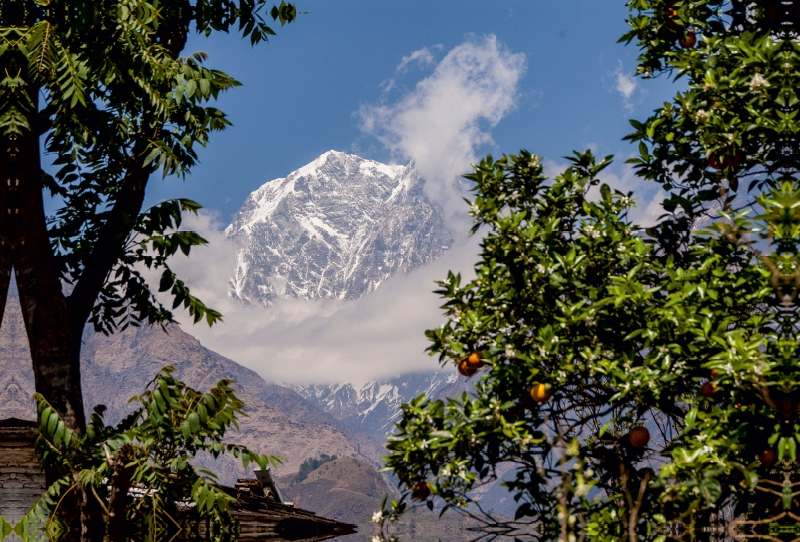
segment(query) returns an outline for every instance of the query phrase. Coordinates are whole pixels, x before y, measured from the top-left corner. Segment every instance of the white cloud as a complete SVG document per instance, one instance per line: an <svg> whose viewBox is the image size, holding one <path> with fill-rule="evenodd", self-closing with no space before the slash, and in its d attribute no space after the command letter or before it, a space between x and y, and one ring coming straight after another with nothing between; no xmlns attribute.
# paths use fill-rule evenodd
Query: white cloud
<svg viewBox="0 0 800 542"><path fill-rule="evenodd" d="M426 66L431 65L434 61L434 56L427 47L413 52L409 55L403 57L395 72L401 73L406 71L408 65L412 62L418 62L420 66Z"/></svg>
<svg viewBox="0 0 800 542"><path fill-rule="evenodd" d="M177 319L184 323L183 329L198 338L204 346L256 371L269 381L301 383L358 382L393 376L401 373L439 369L438 361L423 352L428 345L424 331L442 323L441 299L432 292L437 288L435 281L445 278L449 269L461 270L468 281L473 275L471 271L479 253L478 236L456 246L442 258L422 268L390 278L375 292L353 301L282 299L273 307L245 306L227 296L225 285L232 268L233 247L222 231L223 226L211 215L201 212L200 218L186 219L186 229L193 229L212 242L207 246L197 248L190 258L176 255L172 265L177 274L188 282L195 294L225 315L223 323L210 328L204 323L192 325L187 313L177 313Z"/></svg>
<svg viewBox="0 0 800 542"><path fill-rule="evenodd" d="M227 280L233 269L233 248L222 232L224 226L208 213L187 220L186 227L196 229L212 243L197 249L191 258L176 256L173 267L201 299L224 314L224 323L209 329L205 324L189 325L188 315L178 315L187 324L183 329L196 336L205 346L257 371L268 380L279 382L358 382L414 371L439 369L438 361L423 352L429 344L423 332L442 323L441 299L433 293L437 281L445 278L448 270L461 271L468 281L479 252L479 237L465 238L471 222L466 215L467 208L462 199L466 184L459 180L475 161L478 147L492 142L489 130L516 106L518 83L525 70L525 55L511 53L492 36L467 41L448 52L430 74L396 102L362 107L359 112L362 128L391 150L396 159L412 160L426 181L426 194L445 208L448 224L457 240L450 252L437 261L409 273L397 275L384 282L378 290L355 301L281 299L273 307L245 306L227 297ZM421 49L403 57L395 72L401 75L412 62L433 66L435 59L430 49ZM386 91L395 83L383 83Z"/></svg>
<svg viewBox="0 0 800 542"><path fill-rule="evenodd" d="M613 73L615 80L615 90L622 95L624 107L629 110L633 110L633 105L632 98L638 87L638 82L635 78L624 71L623 63L619 60L617 69Z"/></svg>
<svg viewBox="0 0 800 542"><path fill-rule="evenodd" d="M443 206L449 224L456 230L465 231L463 196L465 185L459 179L477 159L476 148L493 142L489 131L516 106L519 81L525 70L525 54L511 53L492 34L481 39L470 40L452 49L439 63L430 76L418 82L414 89L394 103L363 106L359 112L362 131L374 136L391 151L396 158L415 161L415 166L427 182L425 189L429 198ZM418 51L404 58L399 67L404 67L409 57L425 58L425 54Z"/></svg>

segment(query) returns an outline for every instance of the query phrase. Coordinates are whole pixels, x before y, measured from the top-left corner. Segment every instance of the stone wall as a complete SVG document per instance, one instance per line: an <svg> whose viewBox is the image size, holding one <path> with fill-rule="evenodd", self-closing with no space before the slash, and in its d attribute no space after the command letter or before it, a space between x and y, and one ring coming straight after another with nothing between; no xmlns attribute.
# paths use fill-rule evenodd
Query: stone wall
<svg viewBox="0 0 800 542"><path fill-rule="evenodd" d="M34 447L34 439L33 430L36 423L13 419L0 420L0 514L13 525L28 512L35 502L44 492L46 488L45 481Z"/></svg>

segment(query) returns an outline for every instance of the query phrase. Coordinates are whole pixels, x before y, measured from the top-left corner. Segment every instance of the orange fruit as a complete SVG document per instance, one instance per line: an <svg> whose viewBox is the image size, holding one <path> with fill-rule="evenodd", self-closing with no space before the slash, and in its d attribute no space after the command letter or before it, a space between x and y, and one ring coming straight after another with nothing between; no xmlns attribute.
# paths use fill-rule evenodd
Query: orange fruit
<svg viewBox="0 0 800 542"><path fill-rule="evenodd" d="M482 368L486 365L483 361L483 356L480 351L473 352L466 358L468 366L477 370Z"/></svg>
<svg viewBox="0 0 800 542"><path fill-rule="evenodd" d="M472 376L476 373L478 369L469 366L468 362L468 358L462 358L458 363L457 367L460 374L468 378Z"/></svg>
<svg viewBox="0 0 800 542"><path fill-rule="evenodd" d="M677 40L680 46L685 49L690 49L694 48L697 42L697 38L694 32L690 30L686 32L684 38Z"/></svg>
<svg viewBox="0 0 800 542"><path fill-rule="evenodd" d="M716 390L716 384L711 382L704 382L700 388L700 392L703 397L710 398L715 394Z"/></svg>
<svg viewBox="0 0 800 542"><path fill-rule="evenodd" d="M551 390L548 390L544 383L535 383L531 389L530 395L533 400L538 403L543 403L549 400L551 394Z"/></svg>
<svg viewBox="0 0 800 542"><path fill-rule="evenodd" d="M430 496L431 492L431 488L428 483L423 481L419 481L413 486L412 491L412 498L419 500L426 500Z"/></svg>
<svg viewBox="0 0 800 542"><path fill-rule="evenodd" d="M777 464L778 460L778 455L776 451L772 449L765 449L757 455L758 460L760 461L762 465L769 468Z"/></svg>
<svg viewBox="0 0 800 542"><path fill-rule="evenodd" d="M631 445L636 448L644 448L648 444L650 437L649 431L646 427L638 426L631 429L628 435L628 439Z"/></svg>
<svg viewBox="0 0 800 542"><path fill-rule="evenodd" d="M714 369L712 369L710 374L712 379L716 379L719 377L719 373L718 370Z"/></svg>
<svg viewBox="0 0 800 542"><path fill-rule="evenodd" d="M737 152L732 155L726 156L724 161L726 165L730 167L735 169L739 167L741 163L742 158L740 153Z"/></svg>

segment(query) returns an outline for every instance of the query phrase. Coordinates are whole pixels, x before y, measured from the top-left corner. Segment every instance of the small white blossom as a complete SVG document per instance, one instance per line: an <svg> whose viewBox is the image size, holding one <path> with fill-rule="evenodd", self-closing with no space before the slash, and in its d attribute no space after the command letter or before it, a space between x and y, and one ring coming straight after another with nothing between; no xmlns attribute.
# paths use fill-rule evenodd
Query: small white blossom
<svg viewBox="0 0 800 542"><path fill-rule="evenodd" d="M792 64L789 62L785 62L782 66L784 69L789 70L792 68Z"/></svg>
<svg viewBox="0 0 800 542"><path fill-rule="evenodd" d="M752 91L756 91L767 88L771 85L760 73L756 73L753 77L749 85Z"/></svg>
<svg viewBox="0 0 800 542"><path fill-rule="evenodd" d="M621 244L617 247L617 251L620 253L625 253L626 251L626 247L622 244Z"/></svg>
<svg viewBox="0 0 800 542"><path fill-rule="evenodd" d="M379 510L372 515L371 521L376 524L381 523L381 522L383 518L383 514L382 510Z"/></svg>
<svg viewBox="0 0 800 542"><path fill-rule="evenodd" d="M559 341L559 337L555 335L553 335L552 338L552 343L555 343Z"/></svg>
<svg viewBox="0 0 800 542"><path fill-rule="evenodd" d="M546 269L544 265L540 264L537 264L536 267L536 271L540 274L544 274L546 273Z"/></svg>
<svg viewBox="0 0 800 542"><path fill-rule="evenodd" d="M514 358L516 354L513 348L509 345L508 344L505 348L505 357L511 359L509 358Z"/></svg>
<svg viewBox="0 0 800 542"><path fill-rule="evenodd" d="M429 446L429 441L425 439L423 439L420 444L420 448L423 449L427 449Z"/></svg>
<svg viewBox="0 0 800 542"><path fill-rule="evenodd" d="M709 117L709 115L705 110L701 109L699 109L695 114L695 121L700 124L705 123Z"/></svg>
<svg viewBox="0 0 800 542"><path fill-rule="evenodd" d="M597 232L591 224L587 224L584 228L585 234L591 238L596 239L600 236L599 232Z"/></svg>

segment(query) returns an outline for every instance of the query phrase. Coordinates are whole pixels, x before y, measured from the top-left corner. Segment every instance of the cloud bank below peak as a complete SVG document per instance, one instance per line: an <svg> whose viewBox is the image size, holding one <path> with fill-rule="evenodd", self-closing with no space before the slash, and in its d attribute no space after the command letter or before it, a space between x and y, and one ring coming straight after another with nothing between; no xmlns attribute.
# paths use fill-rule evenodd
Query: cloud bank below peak
<svg viewBox="0 0 800 542"><path fill-rule="evenodd" d="M471 223L463 198L467 193L467 183L460 178L476 160L481 147L492 143L491 130L516 107L526 60L525 54L511 52L492 35L470 39L446 52L438 46L417 50L403 57L392 73L397 80L413 72L412 65L426 70L411 90L390 92L394 79L384 84L384 102L361 107L357 114L364 135L376 138L399 162L413 161L416 170L425 181L425 196L444 210L445 222L455 241L451 250L438 259L408 273L398 273L382 283L378 289L353 301L280 299L272 307L242 305L226 295L227 278L232 271L235 254L216 217L203 213L186 223L212 242L188 259L178 255L173 266L199 296L226 316L223 324L210 329L200 325L184 327L208 347L258 372L268 380L294 383L359 382L393 376L402 373L438 369L438 364L424 353L428 343L424 331L442 323L441 298L434 293L435 281L445 278L448 270L463 273L466 281L474 276L472 268L479 254L479 236L466 237Z"/></svg>

